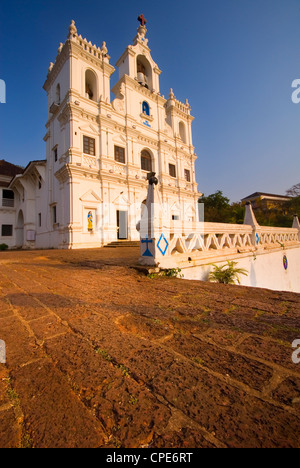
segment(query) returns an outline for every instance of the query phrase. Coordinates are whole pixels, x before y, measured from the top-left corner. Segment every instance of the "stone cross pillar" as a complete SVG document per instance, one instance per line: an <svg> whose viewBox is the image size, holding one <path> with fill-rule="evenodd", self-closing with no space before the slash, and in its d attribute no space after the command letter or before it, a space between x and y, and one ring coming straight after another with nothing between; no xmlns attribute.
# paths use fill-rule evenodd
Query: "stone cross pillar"
<svg viewBox="0 0 300 468"><path fill-rule="evenodd" d="M169 229L166 228L165 232L163 232L163 209L158 188L158 180L155 176L155 173L150 173L148 176L149 185L147 199L144 212L139 225L141 240L141 256L138 262L143 265L154 266L159 266L163 260L169 253Z"/></svg>

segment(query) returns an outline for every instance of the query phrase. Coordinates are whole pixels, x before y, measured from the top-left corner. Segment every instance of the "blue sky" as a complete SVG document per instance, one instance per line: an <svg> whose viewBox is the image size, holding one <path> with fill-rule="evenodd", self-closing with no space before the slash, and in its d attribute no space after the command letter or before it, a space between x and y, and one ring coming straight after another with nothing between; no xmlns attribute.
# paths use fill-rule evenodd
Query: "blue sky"
<svg viewBox="0 0 300 468"><path fill-rule="evenodd" d="M101 2L92 0L85 2L74 0L30 1L2 0L0 6L0 78L7 82L7 104L0 104L0 158L25 166L30 160L45 158L45 154L46 92L42 89L50 61L54 61L59 43L65 41L71 19L75 19L78 33L100 46L106 40L113 66L135 36L138 25L137 16L142 13L147 17L148 38L153 57L163 72L161 76L161 92L167 96L171 86L178 100L189 99L195 119L193 126L193 141L198 157L196 168L199 189L207 195L219 189L234 202L256 191L283 193L291 186L300 182L300 105L293 104L291 98L293 81L300 78L300 0L198 0L174 1L166 0L146 2L128 1ZM116 71L112 84L118 79Z"/></svg>

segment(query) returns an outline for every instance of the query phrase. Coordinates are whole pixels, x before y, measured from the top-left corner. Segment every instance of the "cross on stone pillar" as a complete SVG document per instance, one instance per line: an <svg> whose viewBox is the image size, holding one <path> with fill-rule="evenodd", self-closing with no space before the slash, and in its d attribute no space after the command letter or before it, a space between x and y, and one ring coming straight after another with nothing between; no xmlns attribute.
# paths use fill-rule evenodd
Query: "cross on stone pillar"
<svg viewBox="0 0 300 468"><path fill-rule="evenodd" d="M149 183L146 203L142 213L142 217L138 229L140 231L141 241L141 256L139 260L140 264L150 266L155 266L159 265L162 267L170 261L169 259L171 252L169 252L170 240L170 228L168 224L169 217L165 219L166 214L164 210L158 185L159 182L156 176L156 174L151 172L152 173L148 173L147 178Z"/></svg>
<svg viewBox="0 0 300 468"><path fill-rule="evenodd" d="M146 243L147 245L146 250L143 254L142 256L145 257L153 257L153 255L149 249L149 244L152 244L153 242L153 240L151 239L145 238L147 239L141 239L141 243L144 244Z"/></svg>
<svg viewBox="0 0 300 468"><path fill-rule="evenodd" d="M147 21L144 16L143 14L138 17L138 21L140 22L143 27L144 27L147 22Z"/></svg>

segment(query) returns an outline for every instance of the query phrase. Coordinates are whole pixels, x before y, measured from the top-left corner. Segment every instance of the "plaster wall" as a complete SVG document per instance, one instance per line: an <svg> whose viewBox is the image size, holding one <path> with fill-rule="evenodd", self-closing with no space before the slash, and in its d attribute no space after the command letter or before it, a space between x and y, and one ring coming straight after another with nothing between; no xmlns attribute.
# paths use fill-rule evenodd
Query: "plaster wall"
<svg viewBox="0 0 300 468"><path fill-rule="evenodd" d="M254 287L265 288L273 290L287 291L300 293L300 246L284 250L282 249L272 252L257 253L256 256L250 255L242 257L240 256L236 257L232 256L230 259L238 262L237 268L244 268L249 272L248 276L240 275L241 285ZM184 269L182 271L185 279L207 281L209 273L213 268L211 264L212 262L219 266L224 264L227 260L220 262L215 262L212 258L209 263ZM286 271L283 262L284 255L288 261L288 267Z"/></svg>
<svg viewBox="0 0 300 468"><path fill-rule="evenodd" d="M0 244L4 244L8 245L9 248L11 248L15 245L16 241L15 234L15 210L11 209L0 209ZM6 236L2 236L2 225L12 225L13 227L13 235L8 237Z"/></svg>

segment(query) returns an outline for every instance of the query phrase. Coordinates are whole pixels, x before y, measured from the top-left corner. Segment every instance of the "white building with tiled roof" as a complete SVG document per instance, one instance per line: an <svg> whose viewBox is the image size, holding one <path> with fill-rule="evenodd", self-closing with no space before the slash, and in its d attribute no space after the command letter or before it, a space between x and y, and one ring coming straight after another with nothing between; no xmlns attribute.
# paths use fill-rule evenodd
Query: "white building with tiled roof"
<svg viewBox="0 0 300 468"><path fill-rule="evenodd" d="M15 228L16 216L15 195L15 191L8 188L13 177L23 172L23 169L4 160L0 160L0 245L4 244L11 248L16 245L16 233Z"/></svg>

